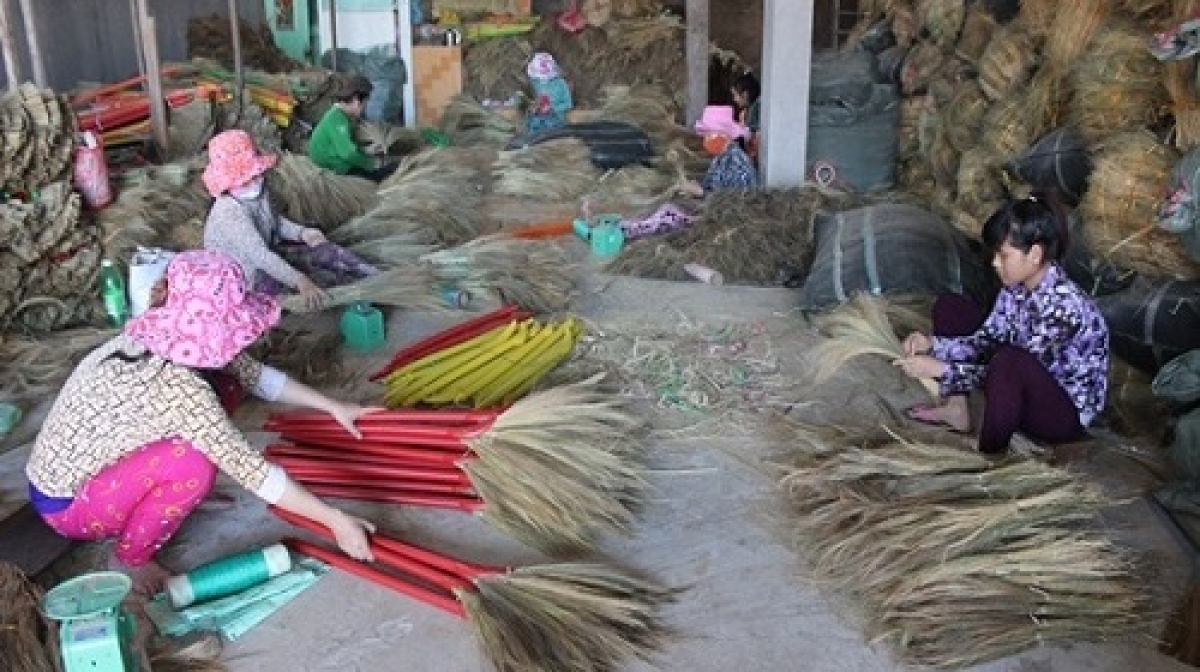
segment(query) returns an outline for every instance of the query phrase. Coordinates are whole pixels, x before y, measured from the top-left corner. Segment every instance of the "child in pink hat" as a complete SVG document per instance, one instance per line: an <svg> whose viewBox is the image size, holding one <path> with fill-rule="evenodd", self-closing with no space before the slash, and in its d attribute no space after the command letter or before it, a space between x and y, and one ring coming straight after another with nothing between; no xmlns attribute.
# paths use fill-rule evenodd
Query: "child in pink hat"
<svg viewBox="0 0 1200 672"><path fill-rule="evenodd" d="M327 241L321 229L304 226L277 213L265 189L265 174L276 165L277 156L258 153L251 136L240 130L229 130L214 136L208 144L209 162L201 178L214 200L206 219L203 246L225 253L237 261L256 290L273 296L298 291L311 308L319 307L328 297L322 288L345 284L376 273L376 269L345 249Z"/></svg>
<svg viewBox="0 0 1200 672"><path fill-rule="evenodd" d="M700 198L716 190L732 189L749 190L758 188L759 184L757 170L743 143L749 135L749 129L735 120L733 106L707 106L694 127L696 132L703 136L706 149L715 155L701 181L684 180L678 188L683 194Z"/></svg>
<svg viewBox="0 0 1200 672"><path fill-rule="evenodd" d="M319 522L333 531L343 552L360 559L370 559L367 535L375 526L322 502L251 446L229 417L211 383L216 373L231 375L262 399L327 411L350 435L361 436L355 421L373 409L336 401L249 357L244 350L277 323L281 310L275 298L250 291L241 268L233 259L213 250L189 250L173 257L153 306L130 321L123 332L87 355L68 378L43 424L26 465L30 502L45 521L63 537L91 541L115 539L113 565L133 576L138 592L154 595L169 574L154 558L211 489L219 470L269 503Z"/></svg>

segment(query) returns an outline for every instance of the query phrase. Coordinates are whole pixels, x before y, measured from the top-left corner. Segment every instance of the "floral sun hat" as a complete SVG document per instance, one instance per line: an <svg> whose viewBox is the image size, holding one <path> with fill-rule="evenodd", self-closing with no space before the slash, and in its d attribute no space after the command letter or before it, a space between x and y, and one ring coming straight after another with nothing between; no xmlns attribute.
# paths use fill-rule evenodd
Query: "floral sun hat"
<svg viewBox="0 0 1200 672"><path fill-rule="evenodd" d="M748 128L734 120L734 110L732 106L707 106L699 120L695 122L694 127L697 133L705 135L714 134L724 135L734 139L740 138L749 134Z"/></svg>
<svg viewBox="0 0 1200 672"><path fill-rule="evenodd" d="M527 74L531 79L538 80L549 80L560 76L561 74L556 61L551 54L544 52L537 52L531 58L527 66Z"/></svg>
<svg viewBox="0 0 1200 672"><path fill-rule="evenodd" d="M198 368L222 368L280 320L281 306L274 298L248 290L243 270L235 260L215 250L188 250L173 257L166 271L167 297L164 305L149 309L126 324L126 333L153 353L179 365Z"/></svg>
<svg viewBox="0 0 1200 672"><path fill-rule="evenodd" d="M243 130L227 130L213 137L208 144L209 162L202 175L202 179L209 193L215 198L232 188L243 185L275 166L278 159L277 155L259 154L250 135Z"/></svg>

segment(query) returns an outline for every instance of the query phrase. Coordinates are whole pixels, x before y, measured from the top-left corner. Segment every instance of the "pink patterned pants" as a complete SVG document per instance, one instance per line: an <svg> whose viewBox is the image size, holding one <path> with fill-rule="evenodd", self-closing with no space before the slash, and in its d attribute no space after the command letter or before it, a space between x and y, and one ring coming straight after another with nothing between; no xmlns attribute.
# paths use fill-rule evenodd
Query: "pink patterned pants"
<svg viewBox="0 0 1200 672"><path fill-rule="evenodd" d="M90 541L113 538L117 540L115 555L120 562L130 566L140 566L150 561L178 529L186 518L211 490L216 476L216 466L188 442L177 438L168 438L144 445L90 479L66 510L43 516L47 523L65 537Z"/></svg>

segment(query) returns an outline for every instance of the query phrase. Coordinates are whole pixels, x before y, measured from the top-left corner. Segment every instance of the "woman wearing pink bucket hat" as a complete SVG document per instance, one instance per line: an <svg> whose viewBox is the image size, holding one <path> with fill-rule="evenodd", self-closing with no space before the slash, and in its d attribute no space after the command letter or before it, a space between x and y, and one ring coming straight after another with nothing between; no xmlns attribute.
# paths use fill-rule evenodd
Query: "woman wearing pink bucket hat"
<svg viewBox="0 0 1200 672"><path fill-rule="evenodd" d="M278 322L281 310L276 299L249 290L241 267L227 256L211 250L189 250L173 257L152 307L128 323L123 333L97 348L80 362L58 395L35 442L26 467L31 504L51 527L67 538L93 541L115 538L114 564L134 577L137 590L149 596L158 590L169 573L153 559L212 488L218 470L271 504L319 521L335 532L341 550L360 559L370 558L367 535L375 526L320 501L250 445L226 412L211 382L218 372L232 376L262 399L327 411L350 433L359 437L356 420L373 409L336 401L249 357L244 350Z"/></svg>
<svg viewBox="0 0 1200 672"><path fill-rule="evenodd" d="M322 288L345 284L376 273L376 269L348 251L328 241L320 229L305 226L276 213L265 187L265 175L277 163L277 156L258 153L252 138L243 130L229 130L214 136L208 143L209 161L201 179L214 199L205 222L204 246L227 254L237 260L255 290L273 295L299 291L311 309L318 307L328 298Z"/></svg>
<svg viewBox="0 0 1200 672"><path fill-rule="evenodd" d="M697 133L703 136L705 149L715 156L701 181L685 180L680 183L679 190L689 196L702 197L716 190L736 189L747 190L759 187L758 175L753 161L747 153L743 141L751 135L749 129L735 120L733 106L707 106L694 127Z"/></svg>

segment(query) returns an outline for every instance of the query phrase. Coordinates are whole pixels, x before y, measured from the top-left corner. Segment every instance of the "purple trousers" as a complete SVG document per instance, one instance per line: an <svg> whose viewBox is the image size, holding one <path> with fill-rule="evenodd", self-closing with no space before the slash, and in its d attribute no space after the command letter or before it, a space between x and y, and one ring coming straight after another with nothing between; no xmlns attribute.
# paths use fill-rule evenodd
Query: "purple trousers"
<svg viewBox="0 0 1200 672"><path fill-rule="evenodd" d="M1035 441L1052 444L1072 442L1085 437L1086 431L1080 423L1078 410L1067 393L1039 360L1025 349L1014 345L1000 345L987 363L987 373L983 389L986 400L979 438L979 449L987 454L1006 451L1014 433L1019 431ZM970 335L980 328L987 316L980 306L960 295L946 294L938 297L932 309L933 332L938 336L953 337Z"/></svg>

